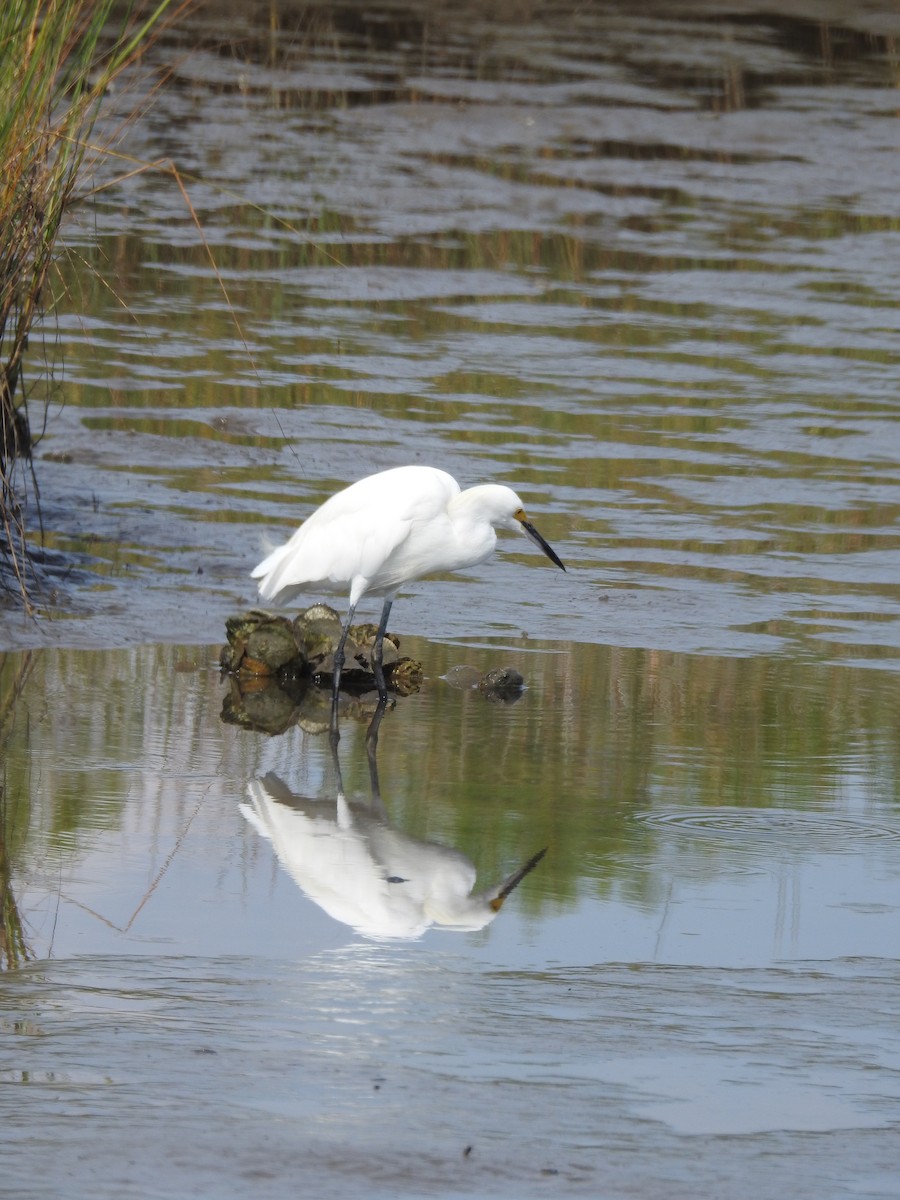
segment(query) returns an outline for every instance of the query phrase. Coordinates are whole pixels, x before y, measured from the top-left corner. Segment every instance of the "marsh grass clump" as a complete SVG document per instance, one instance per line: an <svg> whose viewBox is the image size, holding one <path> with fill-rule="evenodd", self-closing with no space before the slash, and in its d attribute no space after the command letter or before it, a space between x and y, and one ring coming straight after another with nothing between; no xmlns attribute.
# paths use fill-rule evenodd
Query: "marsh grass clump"
<svg viewBox="0 0 900 1200"><path fill-rule="evenodd" d="M28 411L29 390L25 378L25 363L33 324L45 313L46 286L57 250L57 240L63 218L75 195L101 101L116 77L136 59L175 0L152 0L123 6L115 0L5 0L0 6L0 590L19 595L28 607L30 575L25 510L34 434Z"/></svg>

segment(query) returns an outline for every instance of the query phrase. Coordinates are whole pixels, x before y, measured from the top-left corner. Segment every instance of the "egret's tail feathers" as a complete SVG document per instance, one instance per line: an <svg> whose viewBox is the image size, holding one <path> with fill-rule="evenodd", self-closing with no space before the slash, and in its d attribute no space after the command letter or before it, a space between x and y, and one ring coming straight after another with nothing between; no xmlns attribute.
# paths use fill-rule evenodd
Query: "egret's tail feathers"
<svg viewBox="0 0 900 1200"><path fill-rule="evenodd" d="M271 551L266 558L251 571L251 577L260 581L258 587L260 597L264 599L272 599L280 589L279 582L279 568L285 557L286 546L282 545Z"/></svg>

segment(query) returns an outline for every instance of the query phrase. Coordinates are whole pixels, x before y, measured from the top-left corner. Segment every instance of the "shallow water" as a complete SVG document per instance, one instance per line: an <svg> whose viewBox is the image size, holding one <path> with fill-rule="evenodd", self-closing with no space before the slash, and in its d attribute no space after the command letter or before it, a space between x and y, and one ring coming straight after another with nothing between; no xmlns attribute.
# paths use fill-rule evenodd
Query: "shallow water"
<svg viewBox="0 0 900 1200"><path fill-rule="evenodd" d="M897 810L896 675L844 666L790 664L784 659L665 655L564 643L462 647L412 640L404 647L426 663L426 687L385 714L379 742L380 818L373 799L362 721L346 716L338 758L350 815L340 819L336 771L325 735L294 727L275 738L233 724L232 687L214 668L215 648L171 647L6 655L0 682L21 692L6 734L7 834L24 961L0 986L8 1140L18 1148L4 1174L17 1196L124 1195L253 1194L544 1194L549 1186L584 1195L726 1194L893 1195L896 1180L900 1045L900 818ZM442 928L442 871L453 877L452 894L491 889L543 847L548 852L495 914L484 904L465 914L470 932ZM529 687L517 704L499 705L443 679L455 666L512 662L526 671Z"/></svg>
<svg viewBox="0 0 900 1200"><path fill-rule="evenodd" d="M517 544L475 584L436 584L405 602L407 629L433 638L525 629L533 636L675 650L749 654L782 651L822 660L896 662L900 640L896 262L900 208L895 182L896 30L837 7L828 25L797 10L779 19L738 4L730 17L717 11L552 6L505 15L415 3L380 15L324 5L267 7L231 9L228 25L202 14L156 56L174 74L125 145L140 162L175 162L191 205L165 170L146 170L93 197L70 225L53 359L66 364L38 454L47 544L80 573L53 581L78 620L8 629L16 645L215 640L226 615L254 598L247 576L267 538L280 538L337 486L369 471L409 461L434 462L468 483L497 478L513 483L571 570L570 581L537 569L520 582L527 551ZM98 185L124 170L116 158L97 164ZM126 88L112 99L122 112L140 97Z"/></svg>
<svg viewBox="0 0 900 1200"><path fill-rule="evenodd" d="M176 162L190 205L169 172L149 169L95 195L69 227L52 358L65 364L36 457L46 539L45 584L57 603L35 622L1 613L0 710L6 956L19 964L0 975L4 1184L17 1196L291 1195L894 1196L900 1164L900 819L896 730L900 639L900 437L897 413L896 17L853 8L674 5L481 8L408 3L399 8L220 4L165 39L152 58L173 74L122 146L135 159ZM383 811L373 796L362 721L347 712L339 758L346 806L316 707L276 738L234 724L234 695L214 666L226 618L254 602L248 574L267 539L280 538L337 486L368 471L409 461L434 462L463 481L510 481L570 570L563 576L513 537L483 569L415 587L397 601L391 623L426 671L426 687L385 714L377 757ZM447 681L463 665L515 665L529 684L518 704L496 705ZM548 852L495 913L499 884L545 846ZM147 84L111 96L107 130ZM124 168L100 161L98 184Z"/></svg>

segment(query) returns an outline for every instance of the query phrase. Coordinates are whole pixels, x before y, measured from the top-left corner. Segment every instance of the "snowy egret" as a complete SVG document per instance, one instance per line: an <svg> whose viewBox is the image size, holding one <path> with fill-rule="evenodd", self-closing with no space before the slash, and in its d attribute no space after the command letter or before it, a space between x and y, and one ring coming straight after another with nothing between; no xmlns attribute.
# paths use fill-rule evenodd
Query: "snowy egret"
<svg viewBox="0 0 900 1200"><path fill-rule="evenodd" d="M488 484L461 490L453 476L435 468L412 465L387 470L362 479L332 496L308 517L287 542L270 553L253 571L262 600L289 600L304 591L349 588L349 610L334 657L332 721L334 725L346 639L358 603L368 593L385 599L373 649L372 664L380 698L386 698L381 650L392 603L400 587L432 573L461 570L484 562L496 548L496 527L521 530L561 569L566 570L561 560L528 520L521 501L510 487Z"/></svg>
<svg viewBox="0 0 900 1200"><path fill-rule="evenodd" d="M430 927L460 931L481 930L494 919L508 896L545 855L542 849L502 883L473 894L477 870L468 857L452 847L413 838L391 824L379 798L374 807L347 801L340 789L335 800L317 800L296 795L277 775L271 773L248 784L249 802L238 805L243 816L259 834L271 842L277 857L304 893L333 918L372 938L418 938Z"/></svg>

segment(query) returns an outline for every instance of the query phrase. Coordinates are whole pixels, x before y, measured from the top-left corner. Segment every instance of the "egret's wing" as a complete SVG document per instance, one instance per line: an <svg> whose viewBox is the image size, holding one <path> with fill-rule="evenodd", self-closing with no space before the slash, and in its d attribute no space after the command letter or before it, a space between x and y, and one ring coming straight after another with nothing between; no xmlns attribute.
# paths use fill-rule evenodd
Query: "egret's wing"
<svg viewBox="0 0 900 1200"><path fill-rule="evenodd" d="M343 796L338 797L336 811L331 805L297 796L274 774L248 782L249 803L239 805L241 813L260 834L270 840L278 859L304 893L329 915L369 937L418 937L426 927L418 894L408 896L401 885L387 878L381 864L373 859L366 832L360 828Z"/></svg>
<svg viewBox="0 0 900 1200"><path fill-rule="evenodd" d="M331 497L305 521L286 544L275 551L254 570L253 576L260 579L260 595L267 600L286 589L315 584L347 585L354 579L376 580L383 565L408 537L415 522L434 520L446 512L448 502L460 490L453 477L429 467L402 467L365 478Z"/></svg>

